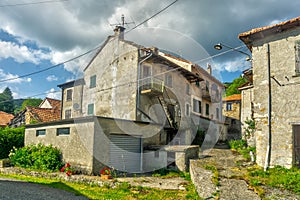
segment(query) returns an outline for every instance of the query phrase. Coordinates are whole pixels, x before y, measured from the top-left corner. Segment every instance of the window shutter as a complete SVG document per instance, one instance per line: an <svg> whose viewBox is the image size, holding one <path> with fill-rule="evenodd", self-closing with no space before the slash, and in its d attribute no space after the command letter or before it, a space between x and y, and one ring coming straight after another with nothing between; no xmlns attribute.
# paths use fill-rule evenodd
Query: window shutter
<svg viewBox="0 0 300 200"><path fill-rule="evenodd" d="M295 71L297 75L300 74L300 40L298 40L297 42L296 40L295 47Z"/></svg>

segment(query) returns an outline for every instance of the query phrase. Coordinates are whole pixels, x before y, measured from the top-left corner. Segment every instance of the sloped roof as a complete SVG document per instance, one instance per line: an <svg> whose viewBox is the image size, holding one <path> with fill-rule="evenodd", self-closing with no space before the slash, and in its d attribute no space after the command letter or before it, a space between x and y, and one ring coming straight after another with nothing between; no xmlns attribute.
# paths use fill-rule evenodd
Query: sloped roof
<svg viewBox="0 0 300 200"><path fill-rule="evenodd" d="M50 104L52 107L53 108L60 108L61 106L61 101L59 100L46 97L45 100L47 100Z"/></svg>
<svg viewBox="0 0 300 200"><path fill-rule="evenodd" d="M240 101L241 99L241 94L235 94L224 98L223 101Z"/></svg>
<svg viewBox="0 0 300 200"><path fill-rule="evenodd" d="M244 42L248 47L251 51L252 46L251 44L252 40L261 38L265 37L265 34L273 34L280 33L287 30L300 26L300 16L283 22L272 25L262 27L253 29L249 31L239 34L238 38Z"/></svg>
<svg viewBox="0 0 300 200"><path fill-rule="evenodd" d="M1 111L0 112L0 126L6 126L14 117L14 115Z"/></svg>
<svg viewBox="0 0 300 200"><path fill-rule="evenodd" d="M40 122L46 122L57 121L61 119L60 114L60 109L56 109L42 108L28 107L30 106L27 107L27 112L29 112L29 113L32 117Z"/></svg>

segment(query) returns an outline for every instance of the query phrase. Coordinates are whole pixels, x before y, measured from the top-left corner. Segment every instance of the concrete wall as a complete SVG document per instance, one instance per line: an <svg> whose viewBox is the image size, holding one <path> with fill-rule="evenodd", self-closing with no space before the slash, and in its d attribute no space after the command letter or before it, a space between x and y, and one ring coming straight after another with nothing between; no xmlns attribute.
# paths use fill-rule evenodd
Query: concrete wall
<svg viewBox="0 0 300 200"><path fill-rule="evenodd" d="M85 173L91 174L93 166L93 154L94 132L94 122L87 122L83 123L77 122L79 123L69 123L45 126L39 125L41 126L34 125L26 127L25 134L25 145L42 143L43 144L48 145L52 144L54 147L58 147L61 151L63 156L63 161L68 162ZM70 128L70 135L57 135L57 128L66 128ZM36 130L46 129L46 136L36 136Z"/></svg>
<svg viewBox="0 0 300 200"><path fill-rule="evenodd" d="M86 116L88 105L94 103L94 115L106 117L110 117L123 119L134 120L136 119L136 84L137 76L138 54L138 48L123 41L118 39L111 38L103 48L100 53L96 56L89 66L84 72L84 76L85 84L84 88L82 109L83 111L83 115ZM90 89L90 77L96 74L96 87Z"/></svg>
<svg viewBox="0 0 300 200"><path fill-rule="evenodd" d="M300 77L295 74L295 41L300 39L300 28L296 28L291 31L284 31L273 36L265 37L261 40L257 41L253 44L253 75L254 86L253 90L254 104L254 118L256 122L256 132L255 132L257 152L257 163L262 166L264 165L268 138L268 80L267 71L268 67L267 56L267 43L270 43L271 76L273 76L282 84L287 84L281 87L273 80L271 80L272 96L272 142L271 165L280 165L288 167L292 166L294 160L293 151L293 144L292 125L291 123L300 121L300 103L300 88L298 84L292 84L300 82ZM285 78L288 77L289 81Z"/></svg>

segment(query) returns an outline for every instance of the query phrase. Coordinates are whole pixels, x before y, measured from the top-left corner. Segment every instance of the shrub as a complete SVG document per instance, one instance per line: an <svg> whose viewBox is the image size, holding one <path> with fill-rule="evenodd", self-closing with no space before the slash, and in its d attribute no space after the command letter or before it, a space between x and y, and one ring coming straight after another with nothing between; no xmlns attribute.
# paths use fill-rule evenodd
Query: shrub
<svg viewBox="0 0 300 200"><path fill-rule="evenodd" d="M13 128L5 127L7 128L0 128L0 159L8 158L10 150L14 147L19 148L24 146L24 137L25 127Z"/></svg>
<svg viewBox="0 0 300 200"><path fill-rule="evenodd" d="M45 171L55 171L59 170L62 166L61 157L61 153L59 149L50 145L51 146L46 146L42 144L38 144L36 145L29 145L22 148L18 149L15 148L11 150L11 152L9 156L13 165L20 167Z"/></svg>

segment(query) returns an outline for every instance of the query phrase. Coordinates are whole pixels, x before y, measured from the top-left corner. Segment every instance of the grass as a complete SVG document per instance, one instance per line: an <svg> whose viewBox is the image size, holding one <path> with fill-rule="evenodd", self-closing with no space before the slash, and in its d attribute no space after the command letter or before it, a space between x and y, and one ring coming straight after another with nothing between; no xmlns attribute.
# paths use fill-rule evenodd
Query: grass
<svg viewBox="0 0 300 200"><path fill-rule="evenodd" d="M249 168L248 170L249 180L250 184L254 186L267 185L273 187L275 187L289 190L299 195L300 195L300 170L297 168L286 169L286 168L278 166L274 167L265 171L261 168Z"/></svg>
<svg viewBox="0 0 300 200"><path fill-rule="evenodd" d="M90 199L116 199L120 200L149 199L164 199L168 200L187 199L200 199L197 194L197 193L193 184L186 185L186 190L165 190L155 189L138 186L139 187L134 187L127 183L120 183L116 188L112 188L108 185L101 187L96 185L92 185L81 183L73 183L59 180L55 179L35 177L30 176L18 175L14 175L0 174L0 177L12 178L29 182L34 183L40 184L51 187L65 190L79 196L84 196Z"/></svg>

